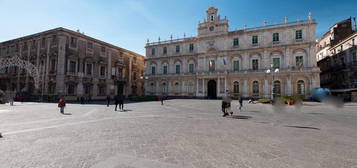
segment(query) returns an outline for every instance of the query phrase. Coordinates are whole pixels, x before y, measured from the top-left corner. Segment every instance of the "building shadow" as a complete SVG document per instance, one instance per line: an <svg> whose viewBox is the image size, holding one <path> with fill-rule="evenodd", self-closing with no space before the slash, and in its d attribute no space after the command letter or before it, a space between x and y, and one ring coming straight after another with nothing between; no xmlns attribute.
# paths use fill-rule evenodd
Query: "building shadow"
<svg viewBox="0 0 357 168"><path fill-rule="evenodd" d="M235 115L231 116L231 118L236 119L242 119L245 120L250 119L253 117L249 116L238 115Z"/></svg>
<svg viewBox="0 0 357 168"><path fill-rule="evenodd" d="M63 113L63 115L73 115L70 113Z"/></svg>
<svg viewBox="0 0 357 168"><path fill-rule="evenodd" d="M284 126L287 127L295 128L306 129L319 130L321 129L314 127L300 126Z"/></svg>

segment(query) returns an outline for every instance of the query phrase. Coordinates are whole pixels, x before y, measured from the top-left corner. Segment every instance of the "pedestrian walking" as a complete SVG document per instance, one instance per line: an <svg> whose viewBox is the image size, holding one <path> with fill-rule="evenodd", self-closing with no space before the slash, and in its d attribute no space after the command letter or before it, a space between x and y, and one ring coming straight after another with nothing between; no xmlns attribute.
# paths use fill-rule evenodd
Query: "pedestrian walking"
<svg viewBox="0 0 357 168"><path fill-rule="evenodd" d="M122 111L124 111L124 97L121 93L119 96L119 109Z"/></svg>
<svg viewBox="0 0 357 168"><path fill-rule="evenodd" d="M115 111L117 111L117 107L119 103L119 95L116 95L114 99L115 109Z"/></svg>
<svg viewBox="0 0 357 168"><path fill-rule="evenodd" d="M61 98L59 101L58 106L60 109L60 111L63 115L64 113L64 109L66 105L66 103L64 99L65 98Z"/></svg>
<svg viewBox="0 0 357 168"><path fill-rule="evenodd" d="M242 111L243 105L243 98L241 96L239 99L239 110Z"/></svg>
<svg viewBox="0 0 357 168"><path fill-rule="evenodd" d="M224 117L230 114L233 115L233 111L232 113L230 106L231 108L231 101L232 101L229 95L229 93L230 92L226 91L226 95L222 97L222 106L221 104L222 108L223 116Z"/></svg>
<svg viewBox="0 0 357 168"><path fill-rule="evenodd" d="M107 101L107 107L109 107L111 99L109 95L108 95L106 99Z"/></svg>
<svg viewBox="0 0 357 168"><path fill-rule="evenodd" d="M161 105L164 105L164 99L165 99L163 95L159 97L160 101L161 101Z"/></svg>
<svg viewBox="0 0 357 168"><path fill-rule="evenodd" d="M84 97L82 95L80 98L80 103L83 104L84 104Z"/></svg>

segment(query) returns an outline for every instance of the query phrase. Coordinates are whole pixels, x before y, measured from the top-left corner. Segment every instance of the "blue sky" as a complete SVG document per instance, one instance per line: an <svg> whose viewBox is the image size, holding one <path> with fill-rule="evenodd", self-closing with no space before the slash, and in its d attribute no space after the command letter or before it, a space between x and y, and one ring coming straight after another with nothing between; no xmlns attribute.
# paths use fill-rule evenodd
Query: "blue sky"
<svg viewBox="0 0 357 168"><path fill-rule="evenodd" d="M306 19L309 11L311 11L318 24L316 32L318 37L322 35L333 24L348 17L357 15L357 0L344 0L340 1L332 0L226 0L56 0L0 0L0 42L58 27L63 27L74 30L79 29L87 35L133 51L142 54L146 53L144 48L147 37L152 41L157 41L159 35L162 40L168 39L172 33L174 38L183 37L184 32L188 36L197 35L197 25L199 21L204 19L207 8L213 5L218 8L221 17L227 16L231 30L238 29L242 29L245 23L248 27L261 26L265 18L271 24L283 22L286 15L290 21Z"/></svg>

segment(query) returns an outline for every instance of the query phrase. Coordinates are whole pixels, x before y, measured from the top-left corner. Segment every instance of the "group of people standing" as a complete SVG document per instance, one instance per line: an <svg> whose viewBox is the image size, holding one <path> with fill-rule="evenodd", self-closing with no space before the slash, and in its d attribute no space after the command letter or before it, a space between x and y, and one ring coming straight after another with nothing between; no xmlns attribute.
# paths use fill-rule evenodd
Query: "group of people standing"
<svg viewBox="0 0 357 168"><path fill-rule="evenodd" d="M222 97L222 107L223 117L231 115L231 116L233 115L233 111L231 107L232 98L230 97L228 91L225 96ZM242 111L243 105L243 99L241 96L239 99L239 105L238 109L241 111Z"/></svg>
<svg viewBox="0 0 357 168"><path fill-rule="evenodd" d="M118 95L114 97L115 111L117 111L117 108L119 104L119 109L120 111L124 111L124 99L125 99L123 95ZM64 109L66 106L66 102L64 97L62 97L59 99L58 106L60 109L60 113L63 114L64 114ZM107 106L108 108L111 103L111 97L109 96L108 95L106 99L107 101ZM81 105L82 103L82 98L81 100Z"/></svg>

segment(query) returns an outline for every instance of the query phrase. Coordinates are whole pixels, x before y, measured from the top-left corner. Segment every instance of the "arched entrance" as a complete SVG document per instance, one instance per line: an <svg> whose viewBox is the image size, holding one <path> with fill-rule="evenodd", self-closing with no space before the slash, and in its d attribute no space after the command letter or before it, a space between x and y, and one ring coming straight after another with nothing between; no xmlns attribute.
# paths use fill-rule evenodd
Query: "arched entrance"
<svg viewBox="0 0 357 168"><path fill-rule="evenodd" d="M209 99L216 99L217 97L217 85L215 80L211 80L209 81L208 82L207 87L208 91L207 89L207 95Z"/></svg>

